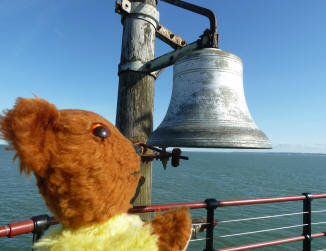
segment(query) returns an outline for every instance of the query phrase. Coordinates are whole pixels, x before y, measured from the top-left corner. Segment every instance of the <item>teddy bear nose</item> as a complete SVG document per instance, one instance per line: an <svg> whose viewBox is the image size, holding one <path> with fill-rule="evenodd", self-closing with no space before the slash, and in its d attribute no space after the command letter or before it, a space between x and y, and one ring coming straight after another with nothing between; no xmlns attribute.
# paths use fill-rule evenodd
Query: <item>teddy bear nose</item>
<svg viewBox="0 0 326 251"><path fill-rule="evenodd" d="M94 126L93 124L92 130L93 134L98 137L102 139L104 139L110 136L110 132L109 129L102 124L95 124Z"/></svg>

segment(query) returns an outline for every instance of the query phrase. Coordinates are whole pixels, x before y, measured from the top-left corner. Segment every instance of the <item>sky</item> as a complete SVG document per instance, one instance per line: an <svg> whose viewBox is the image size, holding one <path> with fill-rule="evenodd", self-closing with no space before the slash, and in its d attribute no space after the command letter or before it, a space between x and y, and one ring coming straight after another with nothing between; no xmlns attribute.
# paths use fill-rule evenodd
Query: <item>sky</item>
<svg viewBox="0 0 326 251"><path fill-rule="evenodd" d="M192 0L191 2L212 10L217 16L220 49L235 54L241 58L244 66L244 90L250 112L256 123L265 133L274 145L272 151L326 153L326 61L326 0L307 0ZM118 65L120 61L122 30L121 17L114 12L115 0L0 0L0 111L12 108L17 97L32 97L36 95L53 103L60 109L73 108L95 111L115 123L118 83ZM159 1L160 23L182 37L189 43L195 41L209 26L208 19L199 15ZM154 129L158 126L163 119L168 107L172 90L173 70L169 66L155 82L154 113ZM172 51L171 47L156 39L156 57Z"/></svg>

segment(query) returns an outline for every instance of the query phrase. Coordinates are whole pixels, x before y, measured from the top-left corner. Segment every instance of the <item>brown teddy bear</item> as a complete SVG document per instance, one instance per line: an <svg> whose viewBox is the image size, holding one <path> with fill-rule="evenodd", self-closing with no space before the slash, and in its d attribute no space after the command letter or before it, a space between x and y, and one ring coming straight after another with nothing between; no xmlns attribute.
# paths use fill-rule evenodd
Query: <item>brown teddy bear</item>
<svg viewBox="0 0 326 251"><path fill-rule="evenodd" d="M34 247L38 250L185 250L191 235L191 221L189 213L185 208L169 211L162 215L156 217L149 223L143 223L137 215L131 215L126 212L131 206L130 201L134 196L140 176L140 160L130 141L123 136L112 124L98 114L92 112L72 109L60 110L45 100L38 98L18 98L13 109L5 111L3 116L0 116L0 129L2 136L16 152L15 157L19 158L20 171L28 176L32 170L36 178L38 188L48 207L58 220L62 226L48 231Z"/></svg>

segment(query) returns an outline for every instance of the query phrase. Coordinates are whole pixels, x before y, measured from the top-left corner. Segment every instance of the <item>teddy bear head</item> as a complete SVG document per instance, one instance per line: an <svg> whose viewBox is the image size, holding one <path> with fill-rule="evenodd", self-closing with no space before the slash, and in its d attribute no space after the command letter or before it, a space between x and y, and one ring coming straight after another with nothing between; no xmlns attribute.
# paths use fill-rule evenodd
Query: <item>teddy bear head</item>
<svg viewBox="0 0 326 251"><path fill-rule="evenodd" d="M39 190L49 208L62 225L75 228L103 222L120 213L124 213L131 207L130 202L135 193L140 175L140 163L139 158L130 141L123 136L111 123L96 113L80 110L60 110L45 100L38 98L27 99L23 98L18 98L13 109L5 111L3 116L0 116L0 129L2 136L16 152L15 157L18 157L20 170L28 175L33 172L36 178Z"/></svg>

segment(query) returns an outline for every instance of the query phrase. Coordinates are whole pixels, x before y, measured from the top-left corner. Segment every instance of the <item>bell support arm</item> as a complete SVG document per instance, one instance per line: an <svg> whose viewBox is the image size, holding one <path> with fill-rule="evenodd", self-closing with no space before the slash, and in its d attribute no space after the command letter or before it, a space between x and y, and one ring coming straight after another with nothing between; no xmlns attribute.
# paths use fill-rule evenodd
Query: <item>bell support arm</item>
<svg viewBox="0 0 326 251"><path fill-rule="evenodd" d="M217 27L217 21L216 16L213 11L210 10L184 1L178 0L160 0L162 1L179 7L201 15L205 16L209 19L210 23L210 28L209 32L211 36L211 47L216 48L218 48L218 44Z"/></svg>
<svg viewBox="0 0 326 251"><path fill-rule="evenodd" d="M154 72L162 69L175 63L178 59L191 52L198 49L211 47L212 48L218 48L217 22L215 14L211 10L179 0L160 0L168 3L208 17L210 22L210 29L206 30L199 40L187 45L185 41L180 37L176 35L165 27L160 24L156 23L155 27L157 37L158 37L175 49L175 50L145 63L139 61L135 61L119 65L119 73L127 71L134 71L148 73L152 74L156 79L157 75ZM116 12L120 14L134 15L139 12L142 15L148 17L152 15L149 10L145 12L146 8L132 8L134 3L127 0L122 0L122 2L116 1Z"/></svg>
<svg viewBox="0 0 326 251"><path fill-rule="evenodd" d="M200 39L186 46L177 49L169 53L163 55L148 62L144 64L138 61L136 61L132 63L119 65L119 73L123 72L124 71L138 71L146 73L151 73L174 64L178 59L191 52L198 49L210 47L210 40L208 36L204 34Z"/></svg>

